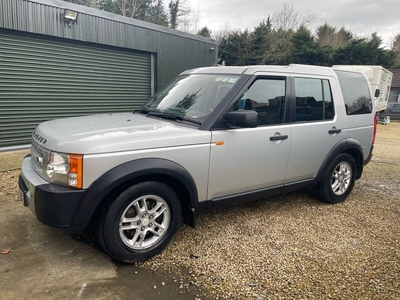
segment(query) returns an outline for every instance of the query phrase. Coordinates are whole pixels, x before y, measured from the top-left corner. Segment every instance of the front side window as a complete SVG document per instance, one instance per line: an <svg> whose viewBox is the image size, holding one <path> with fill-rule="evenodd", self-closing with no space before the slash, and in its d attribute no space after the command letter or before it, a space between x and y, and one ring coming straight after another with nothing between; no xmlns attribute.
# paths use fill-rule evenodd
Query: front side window
<svg viewBox="0 0 400 300"><path fill-rule="evenodd" d="M334 116L334 110L331 91L329 81L324 79L306 78L295 78L296 112L296 122L332 120Z"/></svg>
<svg viewBox="0 0 400 300"><path fill-rule="evenodd" d="M266 79L262 78L256 80L243 94L233 110L255 110L258 114L258 125L269 125L278 124L283 123L285 99L285 79L281 78L270 78Z"/></svg>
<svg viewBox="0 0 400 300"><path fill-rule="evenodd" d="M225 75L196 74L187 76L179 76L163 89L149 100L142 108L157 113L166 114L195 119L205 119L213 110L238 80L240 76L232 75Z"/></svg>
<svg viewBox="0 0 400 300"><path fill-rule="evenodd" d="M351 115L368 114L372 112L373 106L371 97L369 84L365 77L360 73L356 73L343 71L334 69L337 74L342 91L344 99L346 110L347 115Z"/></svg>

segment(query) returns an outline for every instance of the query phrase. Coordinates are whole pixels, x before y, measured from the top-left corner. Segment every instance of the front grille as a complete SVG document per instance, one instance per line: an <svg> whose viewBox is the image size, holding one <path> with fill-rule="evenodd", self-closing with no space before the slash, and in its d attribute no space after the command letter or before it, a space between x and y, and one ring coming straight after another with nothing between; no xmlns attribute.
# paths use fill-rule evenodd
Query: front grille
<svg viewBox="0 0 400 300"><path fill-rule="evenodd" d="M32 160L31 158L31 163L33 168L37 174L43 178L43 179L48 180L48 179L45 172L46 167L49 161L50 155L50 150L47 149L39 145L35 140L36 139L32 139L31 152Z"/></svg>

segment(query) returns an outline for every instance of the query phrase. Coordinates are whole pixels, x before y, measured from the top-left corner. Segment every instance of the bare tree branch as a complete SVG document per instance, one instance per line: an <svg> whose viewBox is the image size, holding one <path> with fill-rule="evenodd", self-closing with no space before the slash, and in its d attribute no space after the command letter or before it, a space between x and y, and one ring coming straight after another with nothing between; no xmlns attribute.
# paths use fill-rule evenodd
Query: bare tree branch
<svg viewBox="0 0 400 300"><path fill-rule="evenodd" d="M285 31L291 30L296 31L299 27L304 26L316 20L320 16L315 12L304 15L302 15L295 11L292 4L284 3L282 10L278 12L274 12L271 18L272 24L275 30L282 29Z"/></svg>

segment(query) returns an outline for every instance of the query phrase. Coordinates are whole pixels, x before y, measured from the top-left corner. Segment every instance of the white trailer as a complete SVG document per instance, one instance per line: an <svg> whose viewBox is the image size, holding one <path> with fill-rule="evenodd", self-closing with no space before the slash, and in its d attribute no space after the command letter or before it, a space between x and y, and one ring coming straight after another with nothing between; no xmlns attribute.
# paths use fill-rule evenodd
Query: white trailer
<svg viewBox="0 0 400 300"><path fill-rule="evenodd" d="M372 92L375 98L376 111L378 112L386 109L390 93L390 91L393 75L390 71L381 66L359 65L334 65L333 68L360 72L365 74L369 80Z"/></svg>

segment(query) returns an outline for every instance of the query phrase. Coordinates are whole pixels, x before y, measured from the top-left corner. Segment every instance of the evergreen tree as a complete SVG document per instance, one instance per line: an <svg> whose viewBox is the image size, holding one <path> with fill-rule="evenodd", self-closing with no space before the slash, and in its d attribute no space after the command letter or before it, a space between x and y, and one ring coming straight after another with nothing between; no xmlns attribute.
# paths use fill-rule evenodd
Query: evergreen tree
<svg viewBox="0 0 400 300"><path fill-rule="evenodd" d="M250 64L251 54L252 49L251 44L250 34L246 29L244 32L238 31L231 32L229 35L221 40L219 48L219 55L223 61L225 61L226 65L235 66L241 66Z"/></svg>
<svg viewBox="0 0 400 300"><path fill-rule="evenodd" d="M293 45L292 41L292 37L294 33L292 30L288 30L278 29L279 30L274 30L271 34L270 50L265 52L261 63L265 64L269 64L286 65L291 63L291 54Z"/></svg>
<svg viewBox="0 0 400 300"><path fill-rule="evenodd" d="M154 1L153 1L148 10L145 17L144 21L150 22L159 25L168 27L168 17L167 12L166 12L164 7L163 0L156 0Z"/></svg>
<svg viewBox="0 0 400 300"><path fill-rule="evenodd" d="M270 16L268 16L267 20L263 20L254 30L252 34L252 45L251 58L249 58L250 64L262 64L264 56L266 52L270 51L271 43L272 24L271 21Z"/></svg>
<svg viewBox="0 0 400 300"><path fill-rule="evenodd" d="M386 50L381 47L382 39L374 32L369 39L353 39L347 46L339 48L335 52L333 56L333 64L367 65L381 65L389 69L394 63L395 57L394 51Z"/></svg>
<svg viewBox="0 0 400 300"><path fill-rule="evenodd" d="M198 31L197 35L203 36L204 37L211 38L211 34L212 34L211 30L207 28L209 27L206 26L204 27L200 30Z"/></svg>
<svg viewBox="0 0 400 300"><path fill-rule="evenodd" d="M392 48L391 49L393 53L394 57L393 68L400 68L400 33L398 33L393 40L392 44Z"/></svg>
<svg viewBox="0 0 400 300"><path fill-rule="evenodd" d="M300 26L300 28L293 34L292 41L293 45L291 58L293 63L306 64L315 64L316 57L318 54L317 44L314 37L312 35L311 31L304 26Z"/></svg>
<svg viewBox="0 0 400 300"><path fill-rule="evenodd" d="M170 27L174 29L177 27L178 16L179 8L179 0L174 1L172 0L169 3L170 24Z"/></svg>

